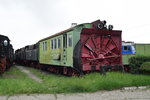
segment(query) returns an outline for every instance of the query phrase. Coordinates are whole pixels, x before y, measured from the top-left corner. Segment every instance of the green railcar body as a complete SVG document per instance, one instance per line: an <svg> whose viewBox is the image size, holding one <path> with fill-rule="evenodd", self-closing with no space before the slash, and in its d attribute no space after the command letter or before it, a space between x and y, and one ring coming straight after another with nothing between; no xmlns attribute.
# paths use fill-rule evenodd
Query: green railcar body
<svg viewBox="0 0 150 100"><path fill-rule="evenodd" d="M143 44L135 43L135 47L136 53L134 54L122 54L123 65L129 65L129 59L134 56L142 55L146 56L150 55L150 44Z"/></svg>
<svg viewBox="0 0 150 100"><path fill-rule="evenodd" d="M43 39L39 41L39 62L40 64L55 65L62 66L73 67L73 52L74 48L80 39L80 34L83 28L91 28L91 24L89 23L84 23L86 24L81 24L74 27L72 27L66 30L53 35L49 37Z"/></svg>

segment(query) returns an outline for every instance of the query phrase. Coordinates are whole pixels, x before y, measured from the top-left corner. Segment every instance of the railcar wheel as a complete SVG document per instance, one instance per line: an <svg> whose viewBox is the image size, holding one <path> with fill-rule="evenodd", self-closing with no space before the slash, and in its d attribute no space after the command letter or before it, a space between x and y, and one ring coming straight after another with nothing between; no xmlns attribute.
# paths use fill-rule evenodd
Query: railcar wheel
<svg viewBox="0 0 150 100"><path fill-rule="evenodd" d="M78 76L79 77L81 75L77 70L73 69L72 74L72 76Z"/></svg>
<svg viewBox="0 0 150 100"><path fill-rule="evenodd" d="M80 73L75 69L68 67L64 67L63 72L64 75L71 76L80 76Z"/></svg>

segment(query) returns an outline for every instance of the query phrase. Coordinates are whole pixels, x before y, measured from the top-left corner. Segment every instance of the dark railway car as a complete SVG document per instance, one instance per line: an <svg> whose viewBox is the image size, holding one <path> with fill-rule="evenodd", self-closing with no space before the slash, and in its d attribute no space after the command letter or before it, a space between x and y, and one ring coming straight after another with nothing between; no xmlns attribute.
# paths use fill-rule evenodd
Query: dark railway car
<svg viewBox="0 0 150 100"><path fill-rule="evenodd" d="M3 35L0 35L0 73L2 73L6 70L10 68L9 67L13 64L14 56L14 51L13 47L10 43L10 41L8 37Z"/></svg>
<svg viewBox="0 0 150 100"><path fill-rule="evenodd" d="M26 58L25 47L24 47L22 48L21 48L15 51L15 59L16 63L23 65L26 65Z"/></svg>
<svg viewBox="0 0 150 100"><path fill-rule="evenodd" d="M25 49L27 48L21 48L20 55L22 56L20 57L24 65L25 65L26 56Z"/></svg>
<svg viewBox="0 0 150 100"><path fill-rule="evenodd" d="M16 63L23 65L35 67L38 65L38 42L37 44L29 45L20 49L16 50L15 54L16 58Z"/></svg>
<svg viewBox="0 0 150 100"><path fill-rule="evenodd" d="M26 57L33 60L31 56L32 55L32 51L37 55L36 59L39 64L34 65L36 66L40 66L40 68L45 68L50 71L52 72L64 74L69 75L78 75L82 73L87 73L87 72L103 70L114 69L123 69L122 64L121 43L121 31L117 30L112 30L113 26L111 25L110 24L107 28L106 21L102 21L98 20L97 21L90 23L86 23L78 25L77 25L66 30L53 35L43 39L38 42L36 47L38 49L36 50L33 45L30 50L28 46L28 48L26 53ZM17 52L21 51L20 48ZM17 59L22 60L19 57Z"/></svg>
<svg viewBox="0 0 150 100"><path fill-rule="evenodd" d="M15 62L18 64L20 64L20 58L21 60L20 55L20 49L17 49L15 52Z"/></svg>
<svg viewBox="0 0 150 100"><path fill-rule="evenodd" d="M38 64L38 42L37 44L26 46L26 51L25 49L26 57L26 62L27 60L26 64L29 66L36 67Z"/></svg>

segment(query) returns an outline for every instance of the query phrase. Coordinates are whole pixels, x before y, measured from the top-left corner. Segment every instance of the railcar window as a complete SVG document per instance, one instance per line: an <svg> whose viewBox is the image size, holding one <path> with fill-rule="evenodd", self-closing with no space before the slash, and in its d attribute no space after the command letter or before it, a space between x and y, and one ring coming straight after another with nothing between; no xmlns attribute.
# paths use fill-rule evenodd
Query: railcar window
<svg viewBox="0 0 150 100"><path fill-rule="evenodd" d="M72 47L72 35L68 35L68 46L71 47Z"/></svg>
<svg viewBox="0 0 150 100"><path fill-rule="evenodd" d="M129 46L128 49L128 51L131 51L131 46Z"/></svg>
<svg viewBox="0 0 150 100"><path fill-rule="evenodd" d="M63 37L63 48L67 48L67 34L64 34Z"/></svg>
<svg viewBox="0 0 150 100"><path fill-rule="evenodd" d="M55 49L55 41L53 39L53 49Z"/></svg>
<svg viewBox="0 0 150 100"><path fill-rule="evenodd" d="M127 51L131 51L131 50L130 46L124 46L124 50Z"/></svg>
<svg viewBox="0 0 150 100"><path fill-rule="evenodd" d="M127 50L127 46L124 46L124 50Z"/></svg>
<svg viewBox="0 0 150 100"><path fill-rule="evenodd" d="M41 47L43 47L43 51L45 51L45 42L43 42L43 46Z"/></svg>
<svg viewBox="0 0 150 100"><path fill-rule="evenodd" d="M58 38L58 48L60 48L60 38Z"/></svg>
<svg viewBox="0 0 150 100"><path fill-rule="evenodd" d="M57 41L58 40L54 39L54 49L57 49Z"/></svg>
<svg viewBox="0 0 150 100"><path fill-rule="evenodd" d="M53 49L53 40L51 40L51 49Z"/></svg>
<svg viewBox="0 0 150 100"><path fill-rule="evenodd" d="M44 41L42 44L42 49L44 52Z"/></svg>
<svg viewBox="0 0 150 100"><path fill-rule="evenodd" d="M47 51L47 42L45 42L45 51Z"/></svg>
<svg viewBox="0 0 150 100"><path fill-rule="evenodd" d="M131 50L134 51L135 51L135 47L133 46L131 46Z"/></svg>
<svg viewBox="0 0 150 100"><path fill-rule="evenodd" d="M43 50L43 51L47 51L47 42L43 42L42 46Z"/></svg>

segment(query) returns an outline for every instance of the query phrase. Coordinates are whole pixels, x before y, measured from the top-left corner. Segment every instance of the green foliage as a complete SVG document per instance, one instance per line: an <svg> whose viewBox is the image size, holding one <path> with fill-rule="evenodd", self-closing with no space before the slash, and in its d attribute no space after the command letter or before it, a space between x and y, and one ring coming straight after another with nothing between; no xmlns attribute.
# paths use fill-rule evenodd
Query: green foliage
<svg viewBox="0 0 150 100"><path fill-rule="evenodd" d="M0 95L9 95L20 94L27 93L25 94L38 93L68 93L87 92L93 92L101 90L109 90L118 89L127 86L139 86L150 85L150 77L147 75L136 75L124 73L116 72L110 72L105 74L107 75L102 75L99 73L93 73L85 75L81 77L68 77L60 75L48 74L46 74L40 71L35 69L29 68L28 69L43 80L43 82L42 83L38 83L30 78L25 74L21 72L15 67L12 67L9 72L3 73L5 74L1 77L0 78Z"/></svg>
<svg viewBox="0 0 150 100"><path fill-rule="evenodd" d="M140 70L146 71L150 71L150 62L145 62L141 65Z"/></svg>
<svg viewBox="0 0 150 100"><path fill-rule="evenodd" d="M129 65L131 68L131 72L134 73L139 73L140 67L144 62L149 62L150 60L150 56L134 56L130 58L129 61Z"/></svg>

